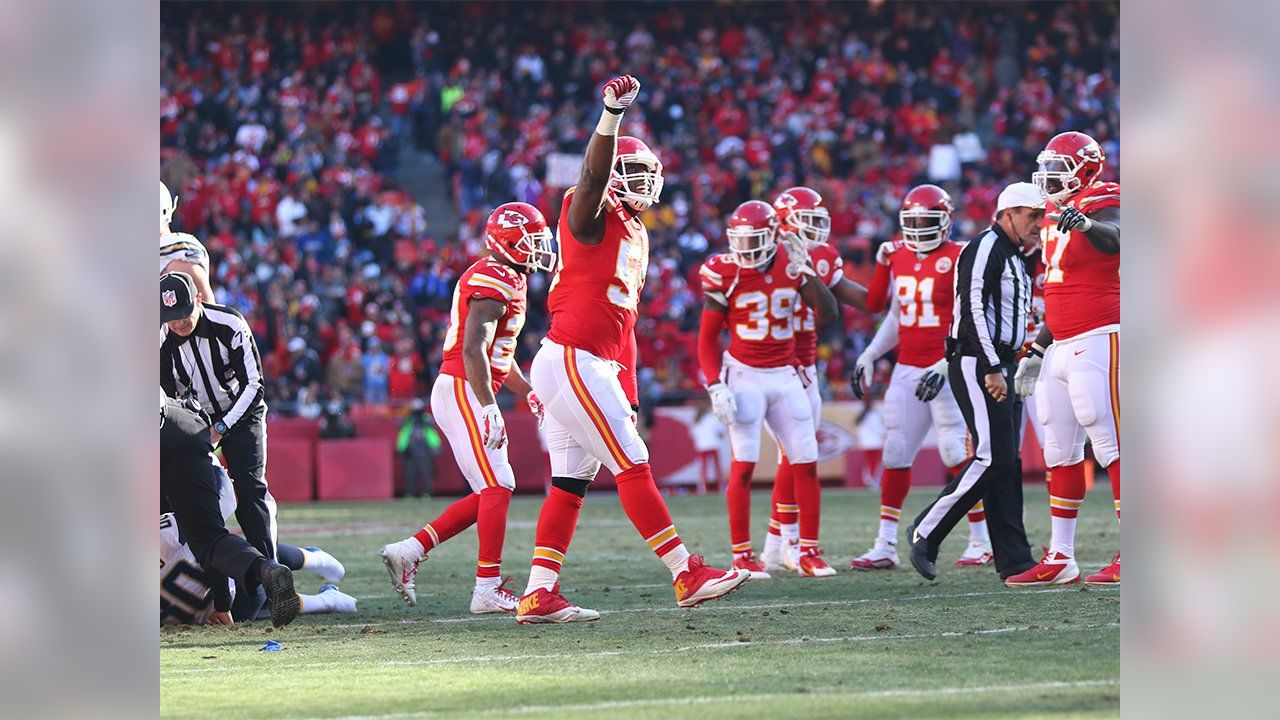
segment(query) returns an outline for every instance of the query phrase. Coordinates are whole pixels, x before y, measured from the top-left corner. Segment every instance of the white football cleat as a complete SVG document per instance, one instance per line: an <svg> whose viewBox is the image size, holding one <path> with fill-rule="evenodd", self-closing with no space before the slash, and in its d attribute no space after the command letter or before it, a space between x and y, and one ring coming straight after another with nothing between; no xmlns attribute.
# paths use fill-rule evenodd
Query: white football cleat
<svg viewBox="0 0 1280 720"><path fill-rule="evenodd" d="M783 562L783 550L782 543L780 542L772 546L767 543L760 556L760 562L765 572L769 573L782 571L787 569Z"/></svg>
<svg viewBox="0 0 1280 720"><path fill-rule="evenodd" d="M983 566L990 564L993 559L992 549L989 541L983 540L972 540L964 552L954 564L958 567Z"/></svg>
<svg viewBox="0 0 1280 720"><path fill-rule="evenodd" d="M317 547L305 547L304 562L303 569L313 572L323 578L330 584L339 582L345 576L345 569L342 563L329 553Z"/></svg>
<svg viewBox="0 0 1280 720"><path fill-rule="evenodd" d="M419 563L427 557L419 551L420 545L412 538L407 540L385 545L379 553L390 576L394 589L409 606L416 605L416 589L415 580Z"/></svg>
<svg viewBox="0 0 1280 720"><path fill-rule="evenodd" d="M521 599L505 588L505 579L503 584L492 588L484 588L476 587L473 592L470 608L471 614L506 613L512 613L516 611Z"/></svg>
<svg viewBox="0 0 1280 720"><path fill-rule="evenodd" d="M850 561L849 565L852 570L867 571L881 569L894 569L899 563L899 558L896 549L896 544L892 545L878 537L872 548L862 555Z"/></svg>
<svg viewBox="0 0 1280 720"><path fill-rule="evenodd" d="M781 561L785 569L794 572L800 572L800 550L798 538L784 539L781 551Z"/></svg>
<svg viewBox="0 0 1280 720"><path fill-rule="evenodd" d="M328 612L337 613L352 613L356 612L357 602L355 598L342 592L335 585L327 584L320 588L318 595L323 601Z"/></svg>

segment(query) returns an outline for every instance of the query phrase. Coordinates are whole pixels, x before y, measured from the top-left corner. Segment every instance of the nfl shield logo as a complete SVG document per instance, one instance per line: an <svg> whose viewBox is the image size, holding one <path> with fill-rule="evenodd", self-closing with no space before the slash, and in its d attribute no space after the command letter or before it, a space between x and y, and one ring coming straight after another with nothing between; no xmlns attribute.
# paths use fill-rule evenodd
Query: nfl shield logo
<svg viewBox="0 0 1280 720"><path fill-rule="evenodd" d="M162 303L167 307L173 307L177 304L176 292L172 290L162 291Z"/></svg>

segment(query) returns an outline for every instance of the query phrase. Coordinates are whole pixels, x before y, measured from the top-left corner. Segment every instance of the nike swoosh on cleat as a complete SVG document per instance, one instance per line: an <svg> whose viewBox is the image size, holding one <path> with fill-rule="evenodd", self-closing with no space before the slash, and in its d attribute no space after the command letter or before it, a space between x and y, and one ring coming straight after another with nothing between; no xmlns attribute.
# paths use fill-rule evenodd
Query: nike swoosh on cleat
<svg viewBox="0 0 1280 720"><path fill-rule="evenodd" d="M1043 573L1036 573L1036 580L1044 580L1049 578L1054 575L1054 571L1050 571Z"/></svg>

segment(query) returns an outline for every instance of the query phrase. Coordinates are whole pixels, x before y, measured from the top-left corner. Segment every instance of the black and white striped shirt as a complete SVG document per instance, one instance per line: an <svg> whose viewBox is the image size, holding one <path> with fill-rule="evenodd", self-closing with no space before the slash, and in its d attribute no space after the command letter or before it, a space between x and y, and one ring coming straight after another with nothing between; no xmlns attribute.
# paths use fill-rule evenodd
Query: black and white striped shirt
<svg viewBox="0 0 1280 720"><path fill-rule="evenodd" d="M205 302L194 332L185 338L170 331L167 325L161 326L161 387L170 397L178 397L189 392L194 394L205 411L216 421L221 420L230 429L259 404L263 402L264 391L260 356L249 325L241 314L232 308Z"/></svg>
<svg viewBox="0 0 1280 720"><path fill-rule="evenodd" d="M961 354L978 356L988 368L1012 360L1025 342L1032 297L1032 281L1027 272L1024 258L1018 246L997 226L992 226L970 242L959 256L955 276L955 310L949 335L958 341Z"/></svg>

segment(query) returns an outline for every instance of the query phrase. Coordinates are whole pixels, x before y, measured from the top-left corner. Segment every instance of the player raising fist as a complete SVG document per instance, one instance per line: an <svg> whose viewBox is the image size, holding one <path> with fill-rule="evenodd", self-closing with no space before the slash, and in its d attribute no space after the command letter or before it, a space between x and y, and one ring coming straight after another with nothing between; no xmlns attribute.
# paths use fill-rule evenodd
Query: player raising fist
<svg viewBox="0 0 1280 720"><path fill-rule="evenodd" d="M542 507L536 529L533 565L517 617L520 623L558 623L599 619L599 613L573 605L560 594L558 579L588 486L603 463L614 473L622 508L651 549L671 571L678 606L689 607L725 595L750 578L748 572L715 570L704 565L701 557L691 555L679 537L650 470L648 450L635 427L638 405L635 324L649 257L648 235L639 215L659 199L662 188L662 164L649 147L636 138L616 135L623 115L639 93L640 82L626 75L611 79L602 89L604 109L586 149L579 183L565 192L559 224L560 260L549 294L550 330L533 362L530 379L545 408L544 429L551 463L552 487Z"/></svg>
<svg viewBox="0 0 1280 720"><path fill-rule="evenodd" d="M511 201L496 208L487 220L485 240L489 255L477 261L461 275L455 287L441 370L431 393L431 410L473 492L449 506L442 514L411 537L382 547L380 553L396 591L409 606L416 603L415 579L419 564L431 549L475 523L479 542L476 578L470 609L472 613L514 612L518 598L500 584L501 555L505 537L507 512L515 481L508 459L505 423L494 394L504 385L526 398L536 413L539 403L514 358L517 339L526 319L528 273L553 270L555 257L551 249L551 231L541 212L529 204Z"/></svg>

